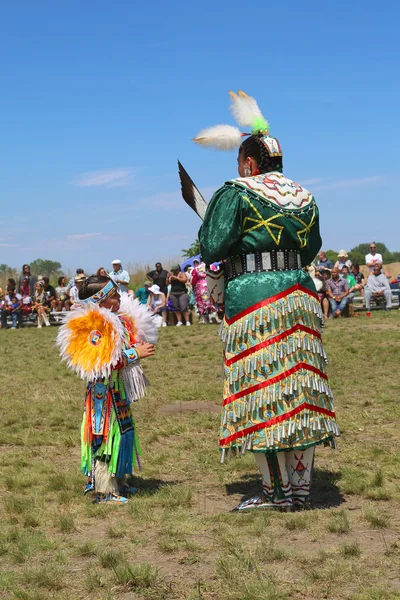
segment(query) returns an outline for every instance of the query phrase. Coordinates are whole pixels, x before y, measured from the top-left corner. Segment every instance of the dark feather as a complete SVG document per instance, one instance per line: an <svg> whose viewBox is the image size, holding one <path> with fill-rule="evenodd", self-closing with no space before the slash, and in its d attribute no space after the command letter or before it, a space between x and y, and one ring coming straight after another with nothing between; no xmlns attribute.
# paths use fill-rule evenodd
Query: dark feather
<svg viewBox="0 0 400 600"><path fill-rule="evenodd" d="M204 221L204 216L207 208L207 204L200 192L180 162L178 160L178 167L181 185L182 196L185 201L198 215Z"/></svg>

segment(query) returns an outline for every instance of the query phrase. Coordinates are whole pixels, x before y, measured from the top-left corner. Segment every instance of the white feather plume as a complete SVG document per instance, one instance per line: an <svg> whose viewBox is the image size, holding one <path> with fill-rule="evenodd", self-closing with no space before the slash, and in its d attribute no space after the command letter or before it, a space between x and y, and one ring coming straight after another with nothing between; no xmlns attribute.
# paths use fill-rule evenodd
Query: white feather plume
<svg viewBox="0 0 400 600"><path fill-rule="evenodd" d="M240 146L242 142L242 136L240 131L238 128L228 125L219 125L203 130L192 140L196 143L207 148L213 148L224 151L231 151Z"/></svg>
<svg viewBox="0 0 400 600"><path fill-rule="evenodd" d="M240 89L237 94L231 91L229 93L232 102L231 103L230 109L236 121L240 126L253 128L255 122L260 121L266 121L261 112L255 99L242 91Z"/></svg>
<svg viewBox="0 0 400 600"><path fill-rule="evenodd" d="M146 305L140 304L137 298L132 299L127 293L122 293L121 298L120 313L126 313L134 322L137 329L137 337L139 341L143 341L154 344L157 342L158 337L158 333L156 321L154 318L154 314L148 309Z"/></svg>

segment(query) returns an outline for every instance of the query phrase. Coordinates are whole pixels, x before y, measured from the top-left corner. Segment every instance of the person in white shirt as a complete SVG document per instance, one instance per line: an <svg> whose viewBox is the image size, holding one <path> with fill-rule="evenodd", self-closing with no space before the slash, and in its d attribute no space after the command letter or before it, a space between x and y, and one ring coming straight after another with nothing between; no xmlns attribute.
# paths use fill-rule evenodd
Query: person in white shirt
<svg viewBox="0 0 400 600"><path fill-rule="evenodd" d="M121 261L117 259L112 261L113 271L110 271L109 276L113 281L117 284L119 293L128 293L128 286L130 279L128 272L122 269Z"/></svg>
<svg viewBox="0 0 400 600"><path fill-rule="evenodd" d="M376 245L373 241L370 245L370 253L369 253L365 256L365 260L366 264L369 268L370 273L374 270L374 266L377 264L381 265L383 264L383 260L382 255L376 252Z"/></svg>

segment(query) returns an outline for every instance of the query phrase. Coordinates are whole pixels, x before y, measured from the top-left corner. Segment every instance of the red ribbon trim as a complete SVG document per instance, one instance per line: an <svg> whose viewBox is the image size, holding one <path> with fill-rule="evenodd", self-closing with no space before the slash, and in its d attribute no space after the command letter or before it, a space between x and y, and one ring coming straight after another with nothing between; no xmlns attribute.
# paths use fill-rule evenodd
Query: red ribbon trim
<svg viewBox="0 0 400 600"><path fill-rule="evenodd" d="M278 416L266 421L249 427L241 431L239 431L227 437L220 440L219 445L223 446L239 438L259 430L287 420L293 416L306 409L329 416L333 418L335 417L335 413L324 408L317 407L308 403L303 403L294 409L283 415Z"/></svg>
<svg viewBox="0 0 400 600"><path fill-rule="evenodd" d="M298 324L281 334L279 334L244 351L229 360L225 360L225 365L228 366L262 349L278 342L284 339L296 331L300 330L315 336L321 338L320 333L312 329L301 324Z"/></svg>
<svg viewBox="0 0 400 600"><path fill-rule="evenodd" d="M318 295L307 288L299 284L296 284L284 291L268 298L242 311L230 319L225 316L225 320L228 325L230 325L239 319L240 319L254 311L287 296L297 290L302 291L318 300Z"/></svg>
<svg viewBox="0 0 400 600"><path fill-rule="evenodd" d="M301 362L297 364L293 367L274 377L268 379L255 385L240 391L228 397L223 400L222 407L244 396L274 384L302 369L308 370L313 372L317 374L321 377L327 380L328 379L327 375L315 367L306 363Z"/></svg>

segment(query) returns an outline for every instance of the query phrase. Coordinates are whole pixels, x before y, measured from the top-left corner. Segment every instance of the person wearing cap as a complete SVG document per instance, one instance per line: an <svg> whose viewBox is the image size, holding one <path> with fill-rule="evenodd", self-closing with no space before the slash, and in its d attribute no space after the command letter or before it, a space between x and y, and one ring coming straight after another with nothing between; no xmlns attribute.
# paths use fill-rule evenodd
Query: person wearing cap
<svg viewBox="0 0 400 600"><path fill-rule="evenodd" d="M69 283L68 281L67 290L69 294L70 292L70 291L75 285L75 277L79 276L84 275L84 271L82 268L78 268L77 270L76 268L76 275L70 278Z"/></svg>
<svg viewBox="0 0 400 600"><path fill-rule="evenodd" d="M149 297L150 292L149 291L150 286L152 285L151 282L146 281L143 286L143 287L139 288L135 293L135 297L138 299L140 304L147 304L147 301Z"/></svg>
<svg viewBox="0 0 400 600"><path fill-rule="evenodd" d="M182 313L186 322L186 327L191 325L189 318L188 307L188 297L186 283L187 285L187 277L185 273L181 271L179 264L176 264L171 267L171 273L168 274L167 285L171 286L169 293L169 298L176 313L177 321L177 326L183 326L182 317Z"/></svg>
<svg viewBox="0 0 400 600"><path fill-rule="evenodd" d="M113 271L110 271L109 276L113 281L117 284L119 293L128 293L128 286L130 279L128 272L122 269L121 261L118 259L112 260Z"/></svg>
<svg viewBox="0 0 400 600"><path fill-rule="evenodd" d="M74 282L73 286L69 289L69 297L72 304L73 305L79 303L79 290L77 286L81 283L86 279L85 275L82 271L81 273L77 273L77 275L73 278Z"/></svg>
<svg viewBox="0 0 400 600"><path fill-rule="evenodd" d="M338 253L338 259L335 264L334 267L338 268L340 273L342 269L343 265L347 265L350 272L352 265L352 263L348 256L347 252L343 249Z"/></svg>
<svg viewBox="0 0 400 600"><path fill-rule="evenodd" d="M162 316L162 327L167 327L166 319L167 315L166 306L166 297L164 293L162 293L159 286L154 283L149 289L149 296L147 301L147 305L149 309L154 315L158 315Z"/></svg>

